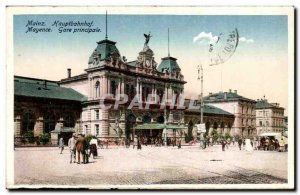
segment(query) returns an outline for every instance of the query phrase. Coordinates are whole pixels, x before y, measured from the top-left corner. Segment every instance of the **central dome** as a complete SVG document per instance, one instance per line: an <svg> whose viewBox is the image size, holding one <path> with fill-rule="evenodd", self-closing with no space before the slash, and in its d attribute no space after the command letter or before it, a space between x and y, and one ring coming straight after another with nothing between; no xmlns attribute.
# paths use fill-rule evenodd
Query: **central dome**
<svg viewBox="0 0 300 195"><path fill-rule="evenodd" d="M89 58L88 64L92 64L94 61L95 57L97 57L100 61L108 59L111 55L116 55L120 56L120 53L115 44L116 44L116 42L105 39L96 43L98 44L96 48L92 54Z"/></svg>

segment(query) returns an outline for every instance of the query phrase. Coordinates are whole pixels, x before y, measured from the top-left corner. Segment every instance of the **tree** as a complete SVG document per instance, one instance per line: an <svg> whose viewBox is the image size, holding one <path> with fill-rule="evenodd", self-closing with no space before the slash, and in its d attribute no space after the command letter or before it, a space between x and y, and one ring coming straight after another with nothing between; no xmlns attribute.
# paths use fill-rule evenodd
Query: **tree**
<svg viewBox="0 0 300 195"><path fill-rule="evenodd" d="M232 135L231 137L229 133L225 133L225 139L228 140L228 138L231 142L232 139Z"/></svg>
<svg viewBox="0 0 300 195"><path fill-rule="evenodd" d="M211 133L211 135L214 143L215 142L217 141L219 137L218 133L216 129L213 129Z"/></svg>
<svg viewBox="0 0 300 195"><path fill-rule="evenodd" d="M50 135L48 133L44 133L40 135L39 140L41 143L45 145L46 144L50 141Z"/></svg>

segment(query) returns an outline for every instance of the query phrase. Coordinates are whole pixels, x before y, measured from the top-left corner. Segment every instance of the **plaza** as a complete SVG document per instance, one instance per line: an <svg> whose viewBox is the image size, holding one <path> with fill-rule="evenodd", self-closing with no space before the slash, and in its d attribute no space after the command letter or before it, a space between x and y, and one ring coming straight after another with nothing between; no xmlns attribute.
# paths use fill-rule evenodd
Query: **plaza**
<svg viewBox="0 0 300 195"><path fill-rule="evenodd" d="M14 154L15 184L22 186L45 186L50 185L60 187L69 186L76 187L93 185L95 187L99 187L107 185L139 185L162 184L282 184L287 183L288 173L287 152L263 151L254 151L250 153L243 150L239 150L237 144L231 146L223 153L220 145L211 146L203 150L199 148L198 144L192 145L184 145L180 150L176 147L162 147L142 146L142 150L133 149L133 147L127 148L123 146L112 146L102 149L98 148L98 157L94 160L91 155L89 164L84 164L70 163L70 153L67 147L61 155L58 147L29 147L15 148Z"/></svg>

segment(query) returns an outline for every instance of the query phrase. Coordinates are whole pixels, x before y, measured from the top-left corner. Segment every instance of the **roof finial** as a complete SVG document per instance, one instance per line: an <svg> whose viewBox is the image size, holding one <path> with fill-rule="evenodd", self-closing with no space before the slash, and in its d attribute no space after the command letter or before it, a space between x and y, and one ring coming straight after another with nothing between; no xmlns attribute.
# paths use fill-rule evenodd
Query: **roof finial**
<svg viewBox="0 0 300 195"><path fill-rule="evenodd" d="M168 29L168 57L170 57L170 53L169 44L169 27Z"/></svg>
<svg viewBox="0 0 300 195"><path fill-rule="evenodd" d="M106 34L105 39L107 40L108 39L107 32L107 10L106 13Z"/></svg>

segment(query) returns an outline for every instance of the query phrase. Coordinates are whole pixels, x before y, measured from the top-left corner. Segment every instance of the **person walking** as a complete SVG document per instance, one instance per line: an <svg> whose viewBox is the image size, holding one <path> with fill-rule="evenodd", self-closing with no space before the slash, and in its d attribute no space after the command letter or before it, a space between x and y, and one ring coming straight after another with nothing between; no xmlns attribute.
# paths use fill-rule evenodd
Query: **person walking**
<svg viewBox="0 0 300 195"><path fill-rule="evenodd" d="M239 149L241 150L241 147L243 143L243 140L241 139L239 139L238 142Z"/></svg>
<svg viewBox="0 0 300 195"><path fill-rule="evenodd" d="M178 141L178 149L182 148L181 147L181 138L179 138Z"/></svg>
<svg viewBox="0 0 300 195"><path fill-rule="evenodd" d="M60 153L61 155L64 149L64 141L62 137L59 139L59 143Z"/></svg>
<svg viewBox="0 0 300 195"><path fill-rule="evenodd" d="M223 140L221 142L222 147L222 151L225 151L226 142L227 141Z"/></svg>
<svg viewBox="0 0 300 195"><path fill-rule="evenodd" d="M93 159L95 159L96 156L98 156L97 150L98 146L98 141L94 135L90 141L90 149L89 156L90 158L91 154L93 155Z"/></svg>
<svg viewBox="0 0 300 195"><path fill-rule="evenodd" d="M141 145L141 141L139 137L137 140L137 149L139 150L140 149L141 150L142 149Z"/></svg>
<svg viewBox="0 0 300 195"><path fill-rule="evenodd" d="M68 145L70 152L70 163L72 163L72 159L75 164L76 161L76 156L75 158L76 152L75 144L76 142L76 138L75 140L76 135L74 132L72 136L68 141Z"/></svg>
<svg viewBox="0 0 300 195"><path fill-rule="evenodd" d="M86 153L86 144L87 146L86 139L81 135L83 134L79 134L79 138L77 140L75 145L77 153L78 158L77 163L80 164L81 162L80 156L82 155L83 159L83 162L85 165L86 161L86 157L85 159Z"/></svg>

